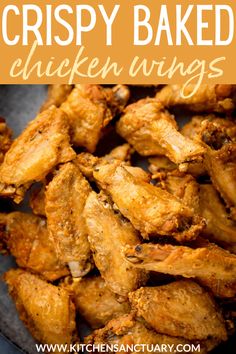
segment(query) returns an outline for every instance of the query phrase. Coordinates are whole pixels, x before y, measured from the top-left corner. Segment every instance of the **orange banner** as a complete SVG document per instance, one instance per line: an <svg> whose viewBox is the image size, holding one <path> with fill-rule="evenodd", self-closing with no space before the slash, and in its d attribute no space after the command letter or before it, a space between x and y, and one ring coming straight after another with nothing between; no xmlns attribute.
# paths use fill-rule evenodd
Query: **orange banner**
<svg viewBox="0 0 236 354"><path fill-rule="evenodd" d="M0 4L1 31L0 36L1 62L0 71L1 83L83 83L110 83L125 82L129 84L188 83L199 84L203 82L222 83L236 83L236 74L233 66L236 61L235 24L236 9L234 1L219 0L211 1L180 1L126 0L80 1L70 0L45 2L40 0L29 1L23 0L8 1L2 0Z"/></svg>

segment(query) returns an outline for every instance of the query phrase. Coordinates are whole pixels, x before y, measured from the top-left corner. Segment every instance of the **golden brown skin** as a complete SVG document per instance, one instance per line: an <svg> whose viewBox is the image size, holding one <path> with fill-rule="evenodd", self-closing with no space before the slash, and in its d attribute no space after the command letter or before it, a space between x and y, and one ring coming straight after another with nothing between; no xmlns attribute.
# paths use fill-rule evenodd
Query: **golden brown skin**
<svg viewBox="0 0 236 354"><path fill-rule="evenodd" d="M126 168L121 165L105 165L96 167L93 172L94 178L111 197L113 201L123 215L130 220L134 227L139 230L144 238L148 238L154 236L162 235L174 237L177 241L184 241L196 238L199 232L203 229L204 225L203 219L195 215L193 211L182 203L175 197L161 188L152 185L132 175Z"/></svg>
<svg viewBox="0 0 236 354"><path fill-rule="evenodd" d="M181 130L181 132L184 136L188 136L189 138L196 139L201 132L203 122L206 121L210 123L214 124L214 126L223 128L228 136L232 139L236 139L236 125L234 121L229 119L221 118L220 118L213 114L209 114L211 115L203 116L195 116L186 124L185 124Z"/></svg>
<svg viewBox="0 0 236 354"><path fill-rule="evenodd" d="M15 202L20 202L23 198L24 192L33 182L42 181L45 177L57 164L69 161L75 157L75 153L70 146L68 133L69 127L67 118L63 112L53 106L40 114L31 122L28 125L21 135L15 140L6 154L3 162L0 168L0 195L14 197Z"/></svg>
<svg viewBox="0 0 236 354"><path fill-rule="evenodd" d="M222 139L223 131L225 136L229 137L234 142L236 138L236 125L234 121L228 119L220 118L212 114L205 116L196 116L192 118L190 122L189 122L182 128L181 132L183 135L193 139L198 139L202 138L206 140L210 140L210 143L218 148L219 144L222 144ZM206 175L207 173L206 166L203 162L191 163L187 166L187 171L192 174L197 176ZM217 129L222 131L220 138L214 138L210 136L211 133L208 133L208 127L210 127L210 132L212 131L212 128ZM201 138L201 133L203 135Z"/></svg>
<svg viewBox="0 0 236 354"><path fill-rule="evenodd" d="M140 240L136 231L129 222L122 217L119 213L115 213L106 196L101 192L98 196L95 192L91 192L87 200L84 212L84 216L86 220L86 224L88 229L88 237L95 263L107 285L111 291L122 296L127 297L128 293L136 289L144 283L146 279L146 275L145 272L138 270L125 260L122 250L127 245L137 245Z"/></svg>
<svg viewBox="0 0 236 354"><path fill-rule="evenodd" d="M48 86L48 96L46 100L40 109L41 112L49 108L53 105L57 107L61 107L59 106L65 101L72 90L73 89L73 85L63 84L54 84Z"/></svg>
<svg viewBox="0 0 236 354"><path fill-rule="evenodd" d="M187 278L195 278L203 285L209 287L216 296L225 297L236 297L236 256L213 244L207 246L194 249L184 246L161 245L148 243L149 244L142 244L135 247L127 246L125 252L126 259L139 268L151 271L174 275L180 275Z"/></svg>
<svg viewBox="0 0 236 354"><path fill-rule="evenodd" d="M201 215L205 218L206 222L206 227L203 232L206 237L211 241L216 243L220 245L231 252L236 253L236 223L230 218L228 213L219 195L213 185L207 184L203 185L200 185L200 207L199 211Z"/></svg>
<svg viewBox="0 0 236 354"><path fill-rule="evenodd" d="M33 272L39 274L47 280L53 281L69 274L69 272L67 268L59 262L58 258L55 252L54 246L49 237L45 219L33 215L20 212L13 212L5 216L5 224L4 241L9 251L16 259L17 264L21 267Z"/></svg>
<svg viewBox="0 0 236 354"><path fill-rule="evenodd" d="M10 128L7 125L4 118L0 117L0 164L3 162L5 154L9 149L12 143L12 132Z"/></svg>
<svg viewBox="0 0 236 354"><path fill-rule="evenodd" d="M87 181L82 175L79 169L74 163L71 162L61 166L51 182L48 184L45 197L45 210L48 222L48 229L60 261L69 265L73 277L79 277L88 273L92 267L90 249L86 224L83 215L82 215L86 200L91 190L89 183Z"/></svg>
<svg viewBox="0 0 236 354"><path fill-rule="evenodd" d="M231 215L236 221L236 141L233 141L231 137L229 136L225 127L215 125L215 124L209 121L203 121L200 136L202 140L207 146L207 151L205 155L204 162L205 167L211 179L214 186L218 190L225 202L228 208L231 208Z"/></svg>
<svg viewBox="0 0 236 354"><path fill-rule="evenodd" d="M70 122L72 139L73 145L84 147L90 152L94 152L97 144L102 135L104 129L112 119L116 113L122 111L129 98L129 90L126 86L120 85L110 89L97 85L86 84L88 85L77 85L72 91L65 102L61 105L61 109L67 114Z"/></svg>
<svg viewBox="0 0 236 354"><path fill-rule="evenodd" d="M151 179L150 174L141 168L132 166L130 166L130 160L122 160L119 158L118 159L113 157L113 149L111 153L99 158L94 156L89 153L82 153L78 155L75 162L78 166L85 177L91 181L95 181L94 180L93 172L101 166L109 165L115 167L119 165L123 162L122 165L126 170L136 178L149 183ZM116 149L121 148L120 146ZM122 157L121 154L119 157Z"/></svg>
<svg viewBox="0 0 236 354"><path fill-rule="evenodd" d="M44 184L43 186L36 188L31 192L29 200L29 203L32 210L35 215L46 216L45 209L45 191L46 187Z"/></svg>
<svg viewBox="0 0 236 354"><path fill-rule="evenodd" d="M178 170L174 170L174 171L163 174L159 184L161 187L181 200L183 204L194 210L197 213L199 213L199 185L193 176L189 174L182 173Z"/></svg>
<svg viewBox="0 0 236 354"><path fill-rule="evenodd" d="M197 284L189 280L180 280L169 284L157 287L149 287L141 288L130 294L129 297L133 309L137 311L137 316L141 316L152 328L158 332L172 336L179 336L191 340L205 340L212 337L221 340L227 340L227 334L225 326L225 322L216 304L211 296L202 288Z"/></svg>
<svg viewBox="0 0 236 354"><path fill-rule="evenodd" d="M133 152L133 150L130 145L126 143L127 144L125 144L118 146L110 151L109 154L105 155L106 158L111 158L126 162L130 162L131 156Z"/></svg>
<svg viewBox="0 0 236 354"><path fill-rule="evenodd" d="M153 180L154 179L159 176L162 172L168 172L176 169L177 167L178 166L171 161L165 156L161 155L158 156L155 156L148 159L149 165L149 167L148 168L152 175Z"/></svg>
<svg viewBox="0 0 236 354"><path fill-rule="evenodd" d="M165 109L161 102L155 99L147 98L130 105L126 108L124 114L117 124L117 132L132 145L139 154L144 156L155 155L165 155L173 162L177 164L197 160L201 160L205 150L203 146L200 143L182 135L178 130L174 117Z"/></svg>
<svg viewBox="0 0 236 354"><path fill-rule="evenodd" d="M235 95L236 85L221 85L214 85L202 84L195 94L193 96L185 98L181 96L183 85L167 85L161 90L156 94L156 98L160 100L166 107L179 106L185 106L188 110L196 112L231 112L235 107ZM184 90L184 95L187 96L191 94L195 89L195 85L189 84Z"/></svg>
<svg viewBox="0 0 236 354"><path fill-rule="evenodd" d="M144 321L136 319L132 313L112 320L103 328L95 331L92 334L85 338L85 343L99 345L105 344L110 345L116 345L121 349L116 352L119 353L125 353L121 346L127 346L143 344L148 345L149 351L146 346L140 353L149 354L151 349L151 345L157 345L167 353L174 352L177 345L194 344L200 344L200 354L206 353L218 343L191 342L183 338L177 337L172 337L168 335L158 333L147 326ZM136 347L136 350L141 350L141 347ZM134 353L131 350L130 353Z"/></svg>
<svg viewBox="0 0 236 354"><path fill-rule="evenodd" d="M88 324L94 329L99 328L103 326L112 319L122 315L130 312L130 306L128 301L118 296L110 290L101 276L95 276L91 277L86 277L78 280L66 279L63 285L69 291L73 294L73 296L77 311L81 314Z"/></svg>
<svg viewBox="0 0 236 354"><path fill-rule="evenodd" d="M75 307L67 291L63 289L48 283L42 280L38 277L22 270L18 269L12 269L5 274L4 278L8 286L9 292L14 301L21 320L22 320L35 339L41 343L54 344L69 344L77 340L75 318Z"/></svg>

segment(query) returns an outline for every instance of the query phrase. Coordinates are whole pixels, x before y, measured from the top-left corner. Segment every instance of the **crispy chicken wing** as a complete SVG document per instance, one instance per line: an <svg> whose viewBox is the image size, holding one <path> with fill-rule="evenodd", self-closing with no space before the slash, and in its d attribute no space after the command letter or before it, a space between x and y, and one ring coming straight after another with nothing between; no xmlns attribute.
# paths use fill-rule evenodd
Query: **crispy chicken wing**
<svg viewBox="0 0 236 354"><path fill-rule="evenodd" d="M161 179L159 183L160 186L181 200L183 204L191 208L197 213L199 213L199 185L193 176L189 174L182 173L178 170L174 170L174 171L163 174Z"/></svg>
<svg viewBox="0 0 236 354"><path fill-rule="evenodd" d="M46 100L42 106L40 110L41 112L47 109L51 106L53 105L57 107L61 107L59 106L65 101L72 90L73 89L73 85L63 84L54 84L48 86L48 96Z"/></svg>
<svg viewBox="0 0 236 354"><path fill-rule="evenodd" d="M236 297L236 256L213 244L212 244L194 249L184 246L173 246L168 244L164 245L154 244L149 243L136 246L127 246L125 252L126 259L139 268L151 271L174 275L180 275L187 278L195 278L203 285L209 287L216 296L227 297Z"/></svg>
<svg viewBox="0 0 236 354"><path fill-rule="evenodd" d="M57 164L69 161L75 157L75 153L70 146L68 131L69 127L67 118L64 113L52 106L51 108L41 113L36 119L29 123L21 135L15 140L6 154L3 162L0 168L0 195L7 196L13 196L16 202L20 202L23 198L24 192L33 182L42 180Z"/></svg>
<svg viewBox="0 0 236 354"><path fill-rule="evenodd" d="M136 351L140 349L142 353L146 354L154 351L155 345L157 348L162 348L166 353L170 353L176 350L177 345L193 344L195 342L191 342L179 337L172 337L168 335L158 333L152 329L148 328L144 322L145 321L136 320L132 313L112 320L103 328L95 331L89 336L85 338L85 343L98 345L117 345L118 349L117 353L124 353L122 346L127 346L136 345ZM202 354L213 348L214 344L201 343L197 342L200 344L200 353ZM144 345L144 347L140 347L137 345ZM130 351L130 353L134 353L135 351Z"/></svg>
<svg viewBox="0 0 236 354"><path fill-rule="evenodd" d="M212 182L215 187L219 192L226 203L227 207L231 208L231 214L234 219L236 219L236 141L234 142L228 134L225 128L218 126L213 123L209 121L203 121L202 127L200 135L202 140L207 146L207 151L205 155L204 162L207 171L211 178Z"/></svg>
<svg viewBox="0 0 236 354"><path fill-rule="evenodd" d="M100 158L96 157L89 153L82 153L78 155L77 156L76 163L79 167L84 176L88 178L90 181L94 181L93 171L94 172L100 166L110 165L111 166L117 166L121 164L121 162L123 162L122 164L126 170L136 178L146 182L150 182L151 179L150 174L145 171L141 168L132 166L130 166L130 161L128 160L122 160L118 158L118 159L113 157L113 154L114 150L112 150L111 153Z"/></svg>
<svg viewBox="0 0 236 354"><path fill-rule="evenodd" d="M200 143L182 135L178 130L174 117L169 113L159 101L155 99L147 98L130 105L125 110L125 112L117 124L117 132L132 145L139 154L144 156L155 155L165 155L172 161L178 164L190 161L201 160L204 153L204 148Z"/></svg>
<svg viewBox="0 0 236 354"><path fill-rule="evenodd" d="M205 340L210 337L216 338L220 340L227 340L227 334L225 326L225 322L216 304L211 296L202 288L197 284L189 280L180 280L169 284L157 287L149 287L141 288L130 294L129 296L133 309L137 311L137 316L141 316L152 328L158 332L172 336L180 336L189 340Z"/></svg>
<svg viewBox="0 0 236 354"><path fill-rule="evenodd" d="M229 119L220 118L212 114L205 116L195 116L182 128L181 132L183 135L193 139L200 139L203 128L205 125L213 127L216 129L222 130L221 138L217 139L209 136L206 128L205 131L205 140L210 138L211 142L211 145L217 148L222 144L222 136L224 130L224 135L229 137L234 142L236 138L236 125L234 121ZM202 162L197 162L188 164L187 171L192 174L199 176L208 174L207 173L206 167L202 160ZM208 134L208 138L207 137Z"/></svg>
<svg viewBox="0 0 236 354"><path fill-rule="evenodd" d="M75 318L75 308L67 291L63 289L48 283L42 280L36 276L19 269L7 271L4 277L9 289L9 292L15 302L20 318L24 323L36 340L43 343L54 344L70 344L77 340Z"/></svg>
<svg viewBox="0 0 236 354"><path fill-rule="evenodd" d="M138 270L126 261L122 251L124 246L128 245L137 245L139 242L138 234L131 224L118 213L113 210L106 196L101 192L98 196L95 192L91 192L87 200L84 213L88 230L88 235L89 241L93 254L95 263L110 290L126 298L129 292L136 289L144 283L146 279L145 272Z"/></svg>
<svg viewBox="0 0 236 354"><path fill-rule="evenodd" d="M203 229L204 225L203 219L195 215L193 211L182 203L179 199L162 189L152 185L132 175L126 168L121 165L109 165L97 166L94 170L93 174L95 179L110 195L113 201L123 215L130 220L134 227L139 230L144 238L160 235L170 236L175 238L179 241L184 241L196 238L199 232Z"/></svg>
<svg viewBox="0 0 236 354"><path fill-rule="evenodd" d="M61 109L68 115L71 127L72 141L74 145L85 147L89 152L94 152L97 144L105 127L109 123L116 113L122 111L129 98L129 90L126 86L120 85L116 86L112 89L104 88L98 85L76 85L67 99L61 106Z"/></svg>
<svg viewBox="0 0 236 354"><path fill-rule="evenodd" d="M53 281L69 274L68 269L60 263L55 252L53 244L49 238L45 219L33 215L20 212L13 212L6 215L5 218L4 241L9 251L16 259L16 261L19 266L28 270L39 274L49 281Z"/></svg>
<svg viewBox="0 0 236 354"><path fill-rule="evenodd" d="M191 111L198 112L228 112L232 111L235 107L235 97L236 85L214 85L202 84L195 94L190 97L183 98L182 93L186 96L189 96L195 89L195 85L191 84L184 88L184 93L182 85L168 85L158 92L157 92L156 96L166 107L177 106L184 106Z"/></svg>
<svg viewBox="0 0 236 354"><path fill-rule="evenodd" d="M74 163L70 162L61 166L51 182L48 184L45 197L45 209L48 222L48 229L60 261L69 265L73 277L79 277L88 273L91 269L92 265L86 225L83 215L82 215L86 200L91 190L89 183L87 181L82 175L79 169Z"/></svg>
<svg viewBox="0 0 236 354"><path fill-rule="evenodd" d="M213 114L209 114L211 115L203 116L195 116L186 124L185 124L181 130L181 132L183 135L193 139L196 139L201 132L202 128L202 125L204 121L212 123L216 127L223 128L228 136L232 139L232 140L236 138L236 125L234 121L229 119L221 118L220 118Z"/></svg>
<svg viewBox="0 0 236 354"><path fill-rule="evenodd" d="M73 294L74 299L77 310L89 324L93 328L99 328L106 325L107 322L114 318L130 312L130 306L127 300L122 299L110 290L101 276L92 276L94 277L83 278L78 280L76 279L66 279L63 285L69 291Z"/></svg>
<svg viewBox="0 0 236 354"><path fill-rule="evenodd" d="M204 235L211 241L216 243L220 245L231 252L236 253L236 222L229 218L229 214L221 200L219 195L213 186L209 184L201 184L200 187L200 195L199 193L200 201L200 207L199 211L201 215L205 218L206 222L206 227L204 230Z"/></svg>
<svg viewBox="0 0 236 354"><path fill-rule="evenodd" d="M12 138L12 133L11 129L7 126L4 118L0 117L0 164L3 162L5 154L9 149L11 145L12 141L11 136Z"/></svg>

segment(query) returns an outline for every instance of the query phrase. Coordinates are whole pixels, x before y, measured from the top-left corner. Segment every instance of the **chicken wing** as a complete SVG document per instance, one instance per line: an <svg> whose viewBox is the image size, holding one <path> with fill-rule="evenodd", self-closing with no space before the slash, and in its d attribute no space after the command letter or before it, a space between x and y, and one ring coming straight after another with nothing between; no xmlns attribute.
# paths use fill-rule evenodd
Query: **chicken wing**
<svg viewBox="0 0 236 354"><path fill-rule="evenodd" d="M117 113L123 109L129 98L129 89L125 86L121 85L113 87L112 89L104 88L98 85L76 85L67 99L61 106L61 109L68 115L71 127L72 141L74 145L85 147L89 152L94 152L104 129L114 116Z"/></svg>
<svg viewBox="0 0 236 354"><path fill-rule="evenodd" d="M185 136L194 139L198 138L199 134L201 133L202 127L204 121L212 123L215 127L222 128L224 129L226 133L232 140L236 138L236 125L234 121L229 119L221 118L213 114L209 114L211 115L203 116L195 116L186 124L185 124L181 130L181 133Z"/></svg>
<svg viewBox="0 0 236 354"><path fill-rule="evenodd" d="M11 136L12 138L12 133L11 129L7 126L4 118L0 117L0 164L3 162L5 154L9 149L11 145L12 141Z"/></svg>
<svg viewBox="0 0 236 354"><path fill-rule="evenodd" d="M46 187L47 186L43 185L32 190L30 195L29 202L30 206L32 210L35 215L46 216L45 211L45 195Z"/></svg>
<svg viewBox="0 0 236 354"><path fill-rule="evenodd" d="M93 254L95 263L110 290L117 294L126 297L130 291L135 290L145 282L146 278L145 272L139 270L134 267L125 260L122 250L127 244L132 245L137 245L139 242L138 234L130 223L113 210L106 196L101 192L98 196L95 192L91 192L87 200L84 213L88 230L88 238Z"/></svg>
<svg viewBox="0 0 236 354"><path fill-rule="evenodd" d="M224 135L229 137L232 141L236 141L236 125L234 121L229 119L220 118L212 114L205 116L196 116L192 118L190 122L189 122L182 128L181 132L183 135L193 139L198 139L202 138L201 135L204 125L208 125L212 126L216 129L224 131ZM202 160L201 162L197 162L188 164L187 169L188 172L197 176L207 175L207 170L205 165ZM213 137L210 137L206 128L205 133L204 140L211 140L211 144L214 148L218 149L222 143L222 133L221 138L213 139Z"/></svg>
<svg viewBox="0 0 236 354"><path fill-rule="evenodd" d="M200 134L203 141L207 147L207 151L205 155L204 162L207 171L211 178L212 182L215 187L219 192L226 203L227 207L231 208L231 213L232 217L236 220L236 141L234 142L228 134L225 128L217 126L213 123L209 121L204 121L202 125L201 133Z"/></svg>
<svg viewBox="0 0 236 354"><path fill-rule="evenodd" d="M194 214L193 210L185 206L180 200L164 190L158 187L152 185L134 176L122 165L109 165L97 166L94 170L93 175L95 180L99 182L100 186L109 193L113 201L123 215L130 220L134 227L139 230L144 238L161 235L169 236L173 237L179 241L184 241L196 238L198 234L204 227L204 220Z"/></svg>
<svg viewBox="0 0 236 354"><path fill-rule="evenodd" d="M156 98L160 100L166 107L179 106L184 106L191 111L198 112L231 112L235 107L235 97L236 85L214 85L202 84L195 94L191 96L191 94L196 88L194 84L190 84L185 87L181 85L168 85L166 86L156 94ZM183 92L186 97L182 96Z"/></svg>
<svg viewBox="0 0 236 354"><path fill-rule="evenodd" d="M57 164L69 161L75 158L75 153L70 146L68 131L69 127L67 118L64 113L52 106L51 108L41 113L36 119L29 123L21 135L15 140L6 154L3 162L0 168L0 195L5 196L13 196L17 203L22 200L25 191L34 181L42 181L44 178Z"/></svg>
<svg viewBox="0 0 236 354"><path fill-rule="evenodd" d="M71 92L73 88L73 85L63 84L54 84L48 86L48 96L46 100L40 109L41 112L49 108L53 105L57 107L60 107L62 103L66 100L68 96Z"/></svg>
<svg viewBox="0 0 236 354"><path fill-rule="evenodd" d="M163 174L159 184L161 187L181 200L183 204L193 209L196 213L200 213L199 210L199 185L193 176L189 174L182 173L178 170L174 170L174 171Z"/></svg>
<svg viewBox="0 0 236 354"><path fill-rule="evenodd" d="M86 200L91 190L89 183L87 181L82 175L79 169L74 163L70 162L61 166L51 182L48 184L45 197L45 210L48 222L48 228L51 239L52 238L56 251L61 262L69 265L73 277L79 277L88 273L92 267L90 249L87 230L83 215L82 215Z"/></svg>
<svg viewBox="0 0 236 354"><path fill-rule="evenodd" d="M106 325L107 322L114 318L130 312L130 306L128 301L121 298L111 291L107 286L104 280L99 276L92 276L94 277L83 278L78 280L66 279L63 285L69 291L73 294L73 296L77 310L89 324L93 328L99 328Z"/></svg>
<svg viewBox="0 0 236 354"><path fill-rule="evenodd" d="M197 284L189 280L180 280L169 284L157 287L149 287L141 288L130 294L129 297L132 307L137 312L137 316L141 316L152 328L158 332L172 336L179 336L191 340L205 340L210 337L216 338L223 341L227 339L227 334L225 326L225 321L212 297L202 288Z"/></svg>
<svg viewBox="0 0 236 354"><path fill-rule="evenodd" d="M69 274L68 269L60 263L55 252L54 247L49 237L45 220L39 217L33 215L20 212L13 212L5 216L5 222L4 241L9 251L16 259L16 261L19 266L28 270L39 274L49 281L53 281Z"/></svg>
<svg viewBox="0 0 236 354"><path fill-rule="evenodd" d="M229 218L229 214L221 200L219 195L213 186L209 184L201 184L200 187L200 206L199 211L201 215L205 218L206 222L206 227L203 233L209 240L218 244L231 252L236 253L236 222Z"/></svg>
<svg viewBox="0 0 236 354"><path fill-rule="evenodd" d="M163 351L166 353L171 353L176 351L176 347L187 344L199 344L201 354L206 353L216 345L216 343L192 342L186 340L186 339L178 337L172 337L168 335L158 333L146 326L144 322L136 319L132 313L112 320L103 328L95 331L85 339L85 344L93 344L97 346L102 345L117 346L117 353L124 353L124 348L134 346L134 351L129 351L130 354L138 351L145 354L156 351Z"/></svg>
<svg viewBox="0 0 236 354"><path fill-rule="evenodd" d="M149 98L147 99L143 99L135 103L128 106L125 110L124 114L118 122L117 125L117 132L132 145L139 154L144 156L155 155L165 155L172 161L177 164L202 159L205 149L200 143L182 135L178 130L174 117L170 114L158 100Z"/></svg>
<svg viewBox="0 0 236 354"><path fill-rule="evenodd" d="M163 245L147 243L133 247L127 246L125 252L126 259L128 260L138 268L173 275L180 275L187 278L195 278L203 285L209 287L216 296L225 297L236 297L236 256L213 244L207 246L194 249L184 246L173 246L168 244Z"/></svg>
<svg viewBox="0 0 236 354"><path fill-rule="evenodd" d="M50 344L70 344L77 340L75 318L75 308L67 291L63 289L48 283L42 280L36 276L19 269L7 271L4 277L9 289L9 292L14 301L20 317L35 339L40 342Z"/></svg>

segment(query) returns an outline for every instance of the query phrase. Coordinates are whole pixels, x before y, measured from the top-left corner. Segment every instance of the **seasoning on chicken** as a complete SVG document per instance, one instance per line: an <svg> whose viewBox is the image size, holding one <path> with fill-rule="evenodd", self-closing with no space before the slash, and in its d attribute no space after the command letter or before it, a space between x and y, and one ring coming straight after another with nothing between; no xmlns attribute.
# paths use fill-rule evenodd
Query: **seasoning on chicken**
<svg viewBox="0 0 236 354"><path fill-rule="evenodd" d="M195 344L195 347L199 348L201 354L205 354L212 349L218 344L216 340L211 340L200 342L198 341L194 342L178 337L174 337L164 334L158 333L152 329L142 320L135 318L133 314L129 314L112 320L103 328L95 331L85 339L85 344L93 344L99 347L99 345L104 346L104 344L108 346L107 350L109 350L109 346L116 345L117 350L116 352L121 354L128 345L134 348L134 351L130 351L130 353L135 353L135 345L137 346L136 349L142 348L142 353L147 354L156 350L159 351L162 347L165 351L165 353L171 353L181 346L188 345Z"/></svg>
<svg viewBox="0 0 236 354"><path fill-rule="evenodd" d="M213 298L202 287L190 280L180 280L169 284L156 287L149 287L141 288L130 294L129 298L132 306L138 316L143 318L151 328L158 332L172 336L179 336L191 340L205 340L212 337L224 341L227 339L227 334L224 320Z"/></svg>
<svg viewBox="0 0 236 354"><path fill-rule="evenodd" d="M17 264L21 267L35 273L37 273L47 280L53 281L69 274L68 269L63 265L62 265L57 257L53 244L49 237L47 229L46 220L42 218L33 215L20 212L14 212L5 215L5 219L4 242L10 252L16 259Z"/></svg>
<svg viewBox="0 0 236 354"><path fill-rule="evenodd" d="M33 182L42 181L49 172L58 164L72 160L75 156L75 153L71 147L69 141L69 134L68 136L69 127L67 118L64 113L54 107L52 107L38 115L34 121L30 122L26 128L18 138L14 141L6 154L3 162L0 166L0 196L6 196L13 197L15 202L19 203L23 198L25 192Z"/></svg>
<svg viewBox="0 0 236 354"><path fill-rule="evenodd" d="M130 291L136 290L140 286L145 283L146 277L145 272L138 270L126 261L122 251L123 247L127 245L137 245L140 240L137 232L130 223L117 212L113 210L108 198L101 192L98 196L95 192L91 192L87 200L84 211L84 215L88 231L88 237L95 263L101 274L108 288L115 293L120 295L126 297Z"/></svg>
<svg viewBox="0 0 236 354"><path fill-rule="evenodd" d="M203 233L209 240L218 244L231 252L236 253L236 222L230 218L230 216L218 193L212 184L200 184L200 191L199 195L200 199L200 206L199 211L201 215L205 218L206 222L206 227Z"/></svg>
<svg viewBox="0 0 236 354"><path fill-rule="evenodd" d="M130 220L134 227L141 232L141 235L145 238L161 235L174 237L177 241L183 241L195 239L199 233L204 227L205 224L203 219L195 214L192 209L186 206L177 198L159 187L154 186L134 176L127 170L125 166L112 164L108 164L103 166L97 166L94 170L93 174L94 178L104 190L108 193L119 210L126 218Z"/></svg>
<svg viewBox="0 0 236 354"><path fill-rule="evenodd" d="M162 245L149 243L147 244L142 244L135 247L131 247L127 246L125 252L126 259L128 260L137 267L149 271L154 271L166 274L179 275L188 278L196 278L202 285L210 288L214 295L222 297L236 297L236 256L217 246L209 243L201 247L195 249L185 246L173 246L169 244Z"/></svg>
<svg viewBox="0 0 236 354"><path fill-rule="evenodd" d="M207 145L207 151L205 155L204 162L205 167L215 187L219 192L226 203L227 207L231 209L231 217L236 220L236 142L228 134L226 128L216 125L212 122L206 120L202 123L202 127L200 135L202 140Z"/></svg>
<svg viewBox="0 0 236 354"><path fill-rule="evenodd" d="M30 332L37 341L48 344L71 344L78 341L76 330L75 315L75 308L68 293L63 289L48 283L42 280L38 277L22 270L18 269L12 269L5 274L4 278L8 286L10 294L14 301L21 320L22 320Z"/></svg>
<svg viewBox="0 0 236 354"><path fill-rule="evenodd" d="M114 318L130 312L130 307L129 302L113 292L109 288L104 281L101 276L94 276L90 277L86 277L81 279L69 279L67 277L62 285L69 291L73 294L73 296L76 308L79 313L86 321L92 328L99 328L106 325L107 322Z"/></svg>
<svg viewBox="0 0 236 354"><path fill-rule="evenodd" d="M104 88L98 85L77 85L72 91L65 102L61 106L61 110L65 112L69 118L71 130L72 141L74 145L84 147L90 152L94 152L106 126L113 118L116 114L122 111L128 100L130 95L129 90L126 86L120 85L110 88Z"/></svg>
<svg viewBox="0 0 236 354"><path fill-rule="evenodd" d="M130 105L125 109L124 114L117 123L117 132L132 145L139 154L144 156L157 155L165 155L174 163L179 164L191 161L198 161L202 159L205 149L200 143L182 135L178 130L177 124L174 118L164 107L161 102L155 99L147 98Z"/></svg>
<svg viewBox="0 0 236 354"><path fill-rule="evenodd" d="M74 278L85 275L91 270L92 266L89 242L88 241L88 234L85 221L82 214L88 196L91 190L89 183L87 181L82 175L79 169L74 163L70 162L61 166L50 183L48 184L45 197L45 210L48 222L48 230L56 251L61 262L68 265Z"/></svg>

